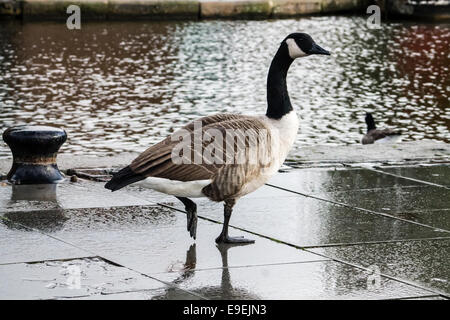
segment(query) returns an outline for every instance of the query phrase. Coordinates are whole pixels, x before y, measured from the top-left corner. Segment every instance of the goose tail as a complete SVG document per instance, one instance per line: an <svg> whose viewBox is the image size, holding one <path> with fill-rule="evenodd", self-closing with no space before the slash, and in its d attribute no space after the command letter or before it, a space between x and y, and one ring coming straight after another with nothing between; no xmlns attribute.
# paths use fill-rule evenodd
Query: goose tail
<svg viewBox="0 0 450 320"><path fill-rule="evenodd" d="M146 178L136 173L128 166L127 166L115 174L114 175L110 181L105 184L105 188L114 191L118 190L128 185L144 179Z"/></svg>

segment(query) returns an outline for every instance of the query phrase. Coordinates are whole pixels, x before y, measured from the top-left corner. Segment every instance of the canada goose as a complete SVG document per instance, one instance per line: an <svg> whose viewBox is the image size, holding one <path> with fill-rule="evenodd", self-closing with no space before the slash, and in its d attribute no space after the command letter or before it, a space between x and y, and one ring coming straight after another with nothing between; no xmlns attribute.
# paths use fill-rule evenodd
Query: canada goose
<svg viewBox="0 0 450 320"><path fill-rule="evenodd" d="M397 142L400 138L401 133L399 131L395 131L391 129L376 129L375 122L371 113L366 113L365 120L367 127L367 132L362 139L362 144L372 144L376 142L378 143L393 142Z"/></svg>
<svg viewBox="0 0 450 320"><path fill-rule="evenodd" d="M287 72L292 62L297 58L315 54L329 55L330 53L316 44L307 33L292 33L283 40L270 65L267 82L267 111L265 115L256 116L233 114L217 114L201 118L188 124L160 142L150 147L141 154L128 166L119 171L105 186L109 190L115 191L127 185L138 182L142 186L177 197L184 204L187 214L187 228L192 238L196 239L197 217L196 204L188 198L197 197L206 197L213 201L219 202L224 201L224 222L222 232L216 239L216 243L254 243L242 237L233 238L228 235L228 227L233 207L239 198L261 187L282 165L295 140L299 125L297 116L292 107L288 94L286 80ZM184 152L180 159L180 150Z"/></svg>

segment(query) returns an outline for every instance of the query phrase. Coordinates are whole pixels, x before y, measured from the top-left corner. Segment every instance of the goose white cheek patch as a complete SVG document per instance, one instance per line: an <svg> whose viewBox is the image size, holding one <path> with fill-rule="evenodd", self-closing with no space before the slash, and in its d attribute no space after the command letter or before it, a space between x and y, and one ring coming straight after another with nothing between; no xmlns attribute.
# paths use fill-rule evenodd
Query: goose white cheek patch
<svg viewBox="0 0 450 320"><path fill-rule="evenodd" d="M286 40L288 47L289 54L292 59L295 59L299 57L303 57L307 55L304 51L302 51L295 41L294 39L290 38Z"/></svg>

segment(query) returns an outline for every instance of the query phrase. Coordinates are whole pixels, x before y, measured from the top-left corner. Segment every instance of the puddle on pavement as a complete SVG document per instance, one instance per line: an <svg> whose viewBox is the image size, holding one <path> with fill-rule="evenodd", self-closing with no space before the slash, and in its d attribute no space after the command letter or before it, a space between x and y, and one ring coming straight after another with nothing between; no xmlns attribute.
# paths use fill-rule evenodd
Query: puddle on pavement
<svg viewBox="0 0 450 320"><path fill-rule="evenodd" d="M0 223L0 264L25 262L36 261L40 261L52 259L65 259L69 258L90 256L90 253L74 247L57 240L53 239L38 232L31 232L27 229L10 221L6 223L3 219Z"/></svg>
<svg viewBox="0 0 450 320"><path fill-rule="evenodd" d="M163 280L170 281L184 289L212 299L384 299L430 295L430 292L379 276L372 282L372 276L369 272L331 261L290 264L257 266L233 268L228 268L224 259L224 268L196 271L190 271L175 275L170 273L163 275Z"/></svg>
<svg viewBox="0 0 450 320"><path fill-rule="evenodd" d="M377 212L384 213L404 219L428 225L433 227L450 231L450 189L443 188L425 185L420 186L388 188L368 191L360 190L332 193L324 193L319 196L322 198Z"/></svg>
<svg viewBox="0 0 450 320"><path fill-rule="evenodd" d="M0 215L4 218L0 224L0 263L22 262L87 256L93 255L22 227L37 229L126 266L174 283L205 296L216 298L288 298L398 298L429 296L428 292L383 278L380 287L373 291L367 289L365 272L328 261L323 257L234 229L229 233L256 239L256 245L236 247L225 254L213 243L222 225L200 220L195 249L186 229L186 217L184 213L151 204L155 202L169 202L179 209L185 209L175 198L162 196L158 201L159 193L137 187L130 187L115 193L105 190L102 183L80 180L75 183L66 182L57 186L56 190L37 187L32 193L33 186L13 187L9 185L0 187ZM301 246L440 237L449 235L425 227L328 203L271 187L265 186L252 195L241 199L236 206L231 221L232 225ZM280 174L274 178L282 185L301 192L313 192L328 199L383 212L401 214L409 220L429 223L436 227L447 227L449 200L441 194L446 189L420 185L411 181L368 171L356 170L301 170ZM103 292L102 298L182 299L187 293L176 289L133 286L129 289L121 281L121 273L110 272L112 288L101 274L109 269L96 262L90 264L92 278L78 298L90 299ZM223 222L223 205L198 199L198 214ZM32 287L30 294L39 298L68 297L67 290L56 282L55 294L46 294L51 288ZM448 275L430 272L424 268L419 274L435 274L430 280L446 290ZM60 266L41 265L41 277L47 274L52 276ZM410 271L406 268L399 268L396 274L409 276ZM399 260L404 256L408 259L408 252L394 250ZM14 278L15 273L3 264L4 272ZM439 252L440 248L430 248L426 250Z"/></svg>
<svg viewBox="0 0 450 320"><path fill-rule="evenodd" d="M269 195L265 198L243 198L238 201L235 207L230 221L231 225L268 236L274 239L280 240L300 246L315 246L344 243L356 243L360 242L437 237L448 236L448 233L435 231L431 228L424 227L406 222L345 207L336 205L323 201L299 196L280 199ZM223 221L223 205L203 200L197 202L198 214L219 221ZM176 204L180 209L183 206Z"/></svg>
<svg viewBox="0 0 450 320"><path fill-rule="evenodd" d="M165 288L125 292L101 294L69 298L67 299L86 300L159 300L163 299L174 300L202 300L202 298L185 291L172 287L167 287Z"/></svg>
<svg viewBox="0 0 450 320"><path fill-rule="evenodd" d="M449 214L450 206L450 189L431 186L414 181L363 169L324 170L320 169L305 169L278 174L269 181L270 184L298 192L314 195L324 199L346 204L350 206L388 214L403 219L428 225L439 229L450 230L450 218ZM383 170L396 174L441 184L450 182L450 166L422 166L412 168L388 168Z"/></svg>
<svg viewBox="0 0 450 320"><path fill-rule="evenodd" d="M0 212L13 211L40 210L56 209L61 208L67 209L76 208L91 208L102 207L150 205L158 203L169 203L177 201L175 197L166 195L155 191L135 186L129 186L114 193L104 188L104 183L78 179L77 183L66 180L62 183L55 185L13 185L3 182L0 186Z"/></svg>
<svg viewBox="0 0 450 320"><path fill-rule="evenodd" d="M205 221L199 219L196 240L191 239L186 229L186 216L182 213L174 212L174 220L163 220L159 223L143 222L136 221L136 224L126 223L108 224L89 222L89 217L85 215L84 220L68 220L64 228L55 231L52 235L110 260L143 272L154 275L166 272L176 272L185 267L187 252L192 245L196 244L196 269L214 268L221 266L220 254L217 249L214 239L219 235L222 225ZM236 247L232 249L229 260L231 266L238 266L324 260L325 258L287 246L237 230L230 230L232 235L240 235L257 240L254 245Z"/></svg>
<svg viewBox="0 0 450 320"><path fill-rule="evenodd" d="M3 214L4 220L1 221L5 226L13 230L16 229L26 231L27 227L31 229L36 229L43 232L54 232L55 230L59 230L63 228L65 223L68 219L64 214L63 210L62 209L58 210L37 210L22 212L24 211L14 211Z"/></svg>
<svg viewBox="0 0 450 320"><path fill-rule="evenodd" d="M450 293L450 272L448 265L450 258L450 239L445 240L428 240L360 245L307 249L309 251L320 253L332 258L339 259L366 267L375 266L383 273L392 276L397 277L415 282L432 289L436 289L449 295Z"/></svg>
<svg viewBox="0 0 450 320"><path fill-rule="evenodd" d="M4 299L46 299L118 293L126 291L146 290L166 287L162 283L139 274L128 269L110 264L98 258L87 258L64 261L47 261L36 263L0 265L0 274L2 279L2 285L0 288L0 297Z"/></svg>
<svg viewBox="0 0 450 320"><path fill-rule="evenodd" d="M419 185L419 183L363 169L339 169L299 169L292 171L277 174L269 180L268 184L284 188L293 191L303 193L319 193L343 191L367 189L373 189L400 186L410 186Z"/></svg>
<svg viewBox="0 0 450 320"><path fill-rule="evenodd" d="M399 167L385 168L381 167L380 170L397 175L415 179L437 184L450 187L450 165L442 165L444 166L437 165L433 165L427 166L421 165L423 166L407 167Z"/></svg>
<svg viewBox="0 0 450 320"><path fill-rule="evenodd" d="M12 229L16 228L21 229L25 226L34 229L48 233L54 233L58 231L70 232L72 231L95 230L99 231L110 230L124 230L131 231L134 227L138 229L156 227L171 227L178 218L177 214L173 210L158 206L131 206L127 207L95 208L47 210L17 211L7 212L3 214L4 220L2 221L4 225Z"/></svg>

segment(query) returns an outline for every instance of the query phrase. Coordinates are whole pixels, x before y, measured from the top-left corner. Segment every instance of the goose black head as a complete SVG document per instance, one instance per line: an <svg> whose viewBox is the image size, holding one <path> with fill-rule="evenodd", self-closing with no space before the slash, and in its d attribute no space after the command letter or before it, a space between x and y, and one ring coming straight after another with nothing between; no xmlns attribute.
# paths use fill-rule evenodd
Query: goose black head
<svg viewBox="0 0 450 320"><path fill-rule="evenodd" d="M330 52L324 49L315 43L311 36L305 33L293 33L288 35L284 41L288 48L289 56L293 59L310 55L315 54L330 55Z"/></svg>

